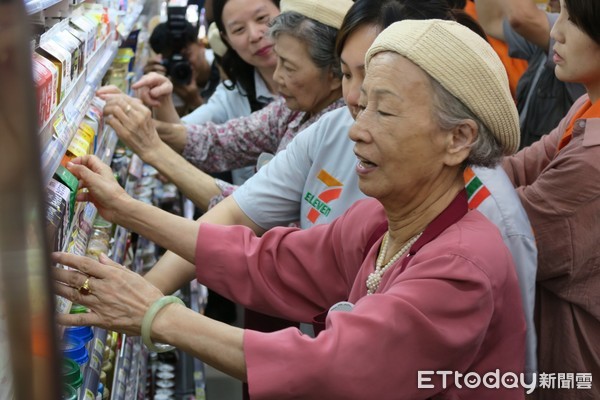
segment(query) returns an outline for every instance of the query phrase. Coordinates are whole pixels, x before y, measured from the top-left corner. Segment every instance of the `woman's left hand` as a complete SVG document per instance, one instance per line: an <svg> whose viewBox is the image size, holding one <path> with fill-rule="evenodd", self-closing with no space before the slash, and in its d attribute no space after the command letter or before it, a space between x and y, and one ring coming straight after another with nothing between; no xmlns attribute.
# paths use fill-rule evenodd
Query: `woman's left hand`
<svg viewBox="0 0 600 400"><path fill-rule="evenodd" d="M55 293L77 304L81 304L91 311L83 314L64 314L58 315L58 322L63 325L72 326L95 326L136 336L140 335L142 322L144 315L152 303L164 296L159 290L139 275L112 261L105 254L101 254L99 262L87 257L64 253L54 253L52 257L54 262L73 268L74 270L55 268L53 274L56 282L55 287ZM87 280L88 291L83 287Z"/></svg>

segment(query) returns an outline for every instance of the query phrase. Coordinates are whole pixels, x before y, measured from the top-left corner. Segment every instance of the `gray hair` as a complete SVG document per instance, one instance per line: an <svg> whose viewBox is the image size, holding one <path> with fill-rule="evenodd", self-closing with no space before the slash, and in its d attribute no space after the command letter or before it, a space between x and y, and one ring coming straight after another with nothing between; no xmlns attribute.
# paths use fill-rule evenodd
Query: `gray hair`
<svg viewBox="0 0 600 400"><path fill-rule="evenodd" d="M306 43L311 59L316 66L325 71L331 71L336 78L341 78L341 67L339 59L335 50L335 44L338 30L296 12L292 11L281 13L281 14L274 18L269 29L269 35L274 38L281 34L287 34Z"/></svg>
<svg viewBox="0 0 600 400"><path fill-rule="evenodd" d="M450 130L461 124L466 119L472 120L476 123L478 130L477 140L472 144L470 153L468 157L465 161L465 166L471 166L494 167L499 161L503 154L503 149L501 144L486 125L467 107L458 98L453 95L432 77L428 76L431 82L433 90L433 102L434 118L436 118L441 129L446 130Z"/></svg>

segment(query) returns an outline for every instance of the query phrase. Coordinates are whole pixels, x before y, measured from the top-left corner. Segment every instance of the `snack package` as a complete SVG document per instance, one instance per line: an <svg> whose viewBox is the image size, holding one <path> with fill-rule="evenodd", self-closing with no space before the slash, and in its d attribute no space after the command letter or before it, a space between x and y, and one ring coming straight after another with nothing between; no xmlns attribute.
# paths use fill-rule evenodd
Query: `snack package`
<svg viewBox="0 0 600 400"><path fill-rule="evenodd" d="M48 40L40 44L40 47L35 51L51 61L56 66L59 71L59 77L57 89L57 102L60 103L64 98L71 83L71 55L68 51L64 49L53 40Z"/></svg>
<svg viewBox="0 0 600 400"><path fill-rule="evenodd" d="M71 57L71 82L74 83L79 75L79 71L83 69L83 65L80 65L82 61L80 51L80 42L74 37L66 31L61 31L56 34L55 39L57 43L70 53Z"/></svg>
<svg viewBox="0 0 600 400"><path fill-rule="evenodd" d="M81 15L75 17L70 20L70 24L75 28L85 33L86 37L86 49L84 53L85 55L85 59L89 61L89 57L93 54L96 49L97 39L98 25L96 22L85 16Z"/></svg>
<svg viewBox="0 0 600 400"><path fill-rule="evenodd" d="M42 64L33 58L32 65L33 78L36 92L36 96L38 115L38 123L40 126L45 124L50 118L52 110L52 102L54 98L52 93L53 89L52 80L52 73Z"/></svg>
<svg viewBox="0 0 600 400"><path fill-rule="evenodd" d="M47 190L47 197L46 201L47 207L47 212L48 232L53 244L52 251L62 251L68 234L70 223L69 219L70 209L70 203L69 203L71 191L67 186L55 179L50 180Z"/></svg>
<svg viewBox="0 0 600 400"><path fill-rule="evenodd" d="M70 190L69 205L69 223L73 222L72 221L75 210L76 197L79 183L76 177L62 165L60 165L55 173L54 178L65 185Z"/></svg>
<svg viewBox="0 0 600 400"><path fill-rule="evenodd" d="M72 26L68 26L65 31L70 35L74 37L78 44L79 55L80 61L78 67L78 74L81 74L83 71L87 62L86 46L86 42L87 38L85 32L79 30Z"/></svg>
<svg viewBox="0 0 600 400"><path fill-rule="evenodd" d="M51 113L54 112L58 104L58 94L59 70L51 61L37 53L33 52L32 55L34 62L42 64L47 69L51 72L52 90L52 100Z"/></svg>

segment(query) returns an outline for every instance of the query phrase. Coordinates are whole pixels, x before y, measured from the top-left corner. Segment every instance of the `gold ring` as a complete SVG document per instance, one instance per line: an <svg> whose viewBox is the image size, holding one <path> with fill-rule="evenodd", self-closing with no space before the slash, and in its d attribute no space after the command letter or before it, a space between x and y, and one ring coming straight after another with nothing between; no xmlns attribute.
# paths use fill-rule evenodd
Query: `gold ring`
<svg viewBox="0 0 600 400"><path fill-rule="evenodd" d="M80 293L83 295L88 295L92 293L92 291L89 284L90 278L88 277L84 282L78 289L79 293Z"/></svg>
<svg viewBox="0 0 600 400"><path fill-rule="evenodd" d="M125 110L125 113L128 114L130 113L128 112L130 112L132 108L130 104L128 104Z"/></svg>

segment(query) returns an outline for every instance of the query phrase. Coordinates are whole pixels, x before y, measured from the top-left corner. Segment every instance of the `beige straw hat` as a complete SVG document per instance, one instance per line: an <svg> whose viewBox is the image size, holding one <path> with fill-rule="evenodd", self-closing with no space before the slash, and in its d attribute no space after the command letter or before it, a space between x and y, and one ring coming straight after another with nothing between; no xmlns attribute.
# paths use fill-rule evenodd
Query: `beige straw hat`
<svg viewBox="0 0 600 400"><path fill-rule="evenodd" d="M397 53L405 57L421 68L470 109L490 130L503 146L505 154L511 154L518 150L520 138L519 116L510 92L506 70L496 53L488 43L477 34L466 27L454 21L430 20L405 20L391 25L378 36L368 51L366 57L367 68L372 57L378 53L388 51Z"/></svg>
<svg viewBox="0 0 600 400"><path fill-rule="evenodd" d="M294 11L336 29L340 29L345 15L353 4L353 0L281 0L280 5L281 12Z"/></svg>

